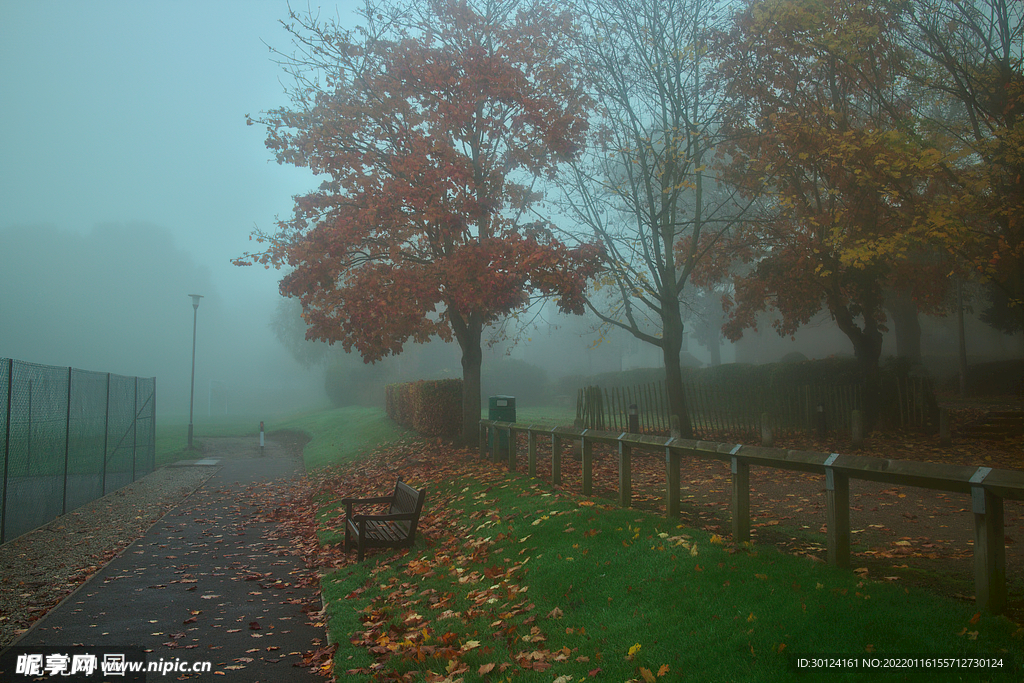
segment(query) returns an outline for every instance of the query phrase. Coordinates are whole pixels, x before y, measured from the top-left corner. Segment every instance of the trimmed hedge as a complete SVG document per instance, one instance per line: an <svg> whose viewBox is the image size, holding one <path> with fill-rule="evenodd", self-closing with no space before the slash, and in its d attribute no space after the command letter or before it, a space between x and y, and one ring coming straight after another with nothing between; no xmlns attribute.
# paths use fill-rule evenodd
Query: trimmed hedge
<svg viewBox="0 0 1024 683"><path fill-rule="evenodd" d="M462 379L446 379L444 380L423 380L386 386L386 411L388 416L400 425L410 428L424 436L456 437L461 433L462 423Z"/></svg>

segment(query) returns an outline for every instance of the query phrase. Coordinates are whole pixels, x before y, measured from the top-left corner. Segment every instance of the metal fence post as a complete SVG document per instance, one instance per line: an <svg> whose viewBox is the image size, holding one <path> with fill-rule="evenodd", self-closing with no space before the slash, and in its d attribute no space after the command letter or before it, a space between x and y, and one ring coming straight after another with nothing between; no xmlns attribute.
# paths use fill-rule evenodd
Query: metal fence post
<svg viewBox="0 0 1024 683"><path fill-rule="evenodd" d="M67 391L67 407L65 429L64 480L63 486L62 515L67 513L68 476L69 472L70 442L70 430L71 410L72 396L71 398L73 368L69 366L67 383L66 387Z"/></svg>
<svg viewBox="0 0 1024 683"><path fill-rule="evenodd" d="M32 380L28 380L28 392L27 407L28 419L26 453L26 471L28 475L32 475L32 431L33 417L32 412L33 384Z"/></svg>
<svg viewBox="0 0 1024 683"><path fill-rule="evenodd" d="M149 456L148 461L151 472L155 470L156 423L156 377L152 377L151 412L151 426L150 433Z"/></svg>
<svg viewBox="0 0 1024 683"><path fill-rule="evenodd" d="M111 374L107 372L105 412L104 435L104 441L102 467L101 473L102 479L102 484L101 495L106 495L106 489L107 452L109 432L110 393Z"/></svg>
<svg viewBox="0 0 1024 683"><path fill-rule="evenodd" d="M8 484L11 425L12 393L13 379L13 359L8 359L7 411L6 415L5 436L3 471L3 492L2 501L0 501L0 545L6 541L6 536L5 532L7 524L7 516L6 512L8 495L9 489Z"/></svg>
<svg viewBox="0 0 1024 683"><path fill-rule="evenodd" d="M134 377L134 393L133 420L132 425L133 435L132 458L132 481L136 481L136 474L137 470L136 466L138 441L137 436L137 428L139 415L138 408L138 376Z"/></svg>

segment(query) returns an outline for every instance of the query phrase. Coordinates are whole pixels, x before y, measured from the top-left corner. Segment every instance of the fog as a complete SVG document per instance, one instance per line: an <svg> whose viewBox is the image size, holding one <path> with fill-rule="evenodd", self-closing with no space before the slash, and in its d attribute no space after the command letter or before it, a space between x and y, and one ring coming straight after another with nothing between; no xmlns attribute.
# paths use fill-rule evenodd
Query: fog
<svg viewBox="0 0 1024 683"><path fill-rule="evenodd" d="M381 404L383 382L461 375L458 350L453 344L412 345L406 355L366 368L359 359L282 342L270 324L281 313L277 271L232 266L230 261L249 249L252 229L273 230L275 217L290 214L293 196L319 183L306 171L276 164L263 144L264 128L245 125L245 116L287 104L281 72L267 46L288 49L288 36L278 23L289 11L285 0L235 0L166 2L25 0L0 4L0 159L0 356L38 363L157 378L159 415L174 417L187 415L193 316L190 294L204 295L197 314L196 413L275 414L326 404L324 370L334 363L369 387L359 400ZM545 315L520 331L517 345L500 339L484 357L485 394L519 392L509 376L527 377L526 365L535 366L557 400L571 400L573 387L557 384L558 377L661 366L660 351L620 333L596 333L593 319ZM795 350L810 358L850 354L850 344L824 315L793 340L751 333L736 347L722 341L720 361L772 362ZM956 353L950 320L926 322L924 343L944 354ZM685 352L694 364L712 364L713 356L693 332L710 324L692 317ZM337 3L340 18L351 17L352 3ZM975 324L974 339L993 335ZM895 347L887 338L885 354Z"/></svg>
<svg viewBox="0 0 1024 683"><path fill-rule="evenodd" d="M0 356L33 362L157 378L160 415L187 415L193 315L189 293L204 294L197 316L196 412L262 412L324 402L322 375L301 368L268 327L277 301L277 272L232 266L230 260L250 248L249 234L256 227L271 229L276 216L290 213L292 196L316 184L308 172L275 164L263 144L263 129L245 126L245 115L286 104L278 66L271 61L267 45L288 43L278 21L288 16L286 1L111 2L34 1L0 3L0 159Z"/></svg>

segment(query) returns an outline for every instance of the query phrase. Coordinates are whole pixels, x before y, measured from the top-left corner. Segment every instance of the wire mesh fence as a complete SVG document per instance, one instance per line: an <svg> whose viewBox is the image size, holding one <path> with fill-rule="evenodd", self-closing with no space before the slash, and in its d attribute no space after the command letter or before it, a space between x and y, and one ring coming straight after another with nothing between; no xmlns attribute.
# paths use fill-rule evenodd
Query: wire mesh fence
<svg viewBox="0 0 1024 683"><path fill-rule="evenodd" d="M155 459L156 380L28 363L11 359L0 359L0 455L3 464L0 479L0 544L10 540L88 502L120 488L153 471Z"/></svg>

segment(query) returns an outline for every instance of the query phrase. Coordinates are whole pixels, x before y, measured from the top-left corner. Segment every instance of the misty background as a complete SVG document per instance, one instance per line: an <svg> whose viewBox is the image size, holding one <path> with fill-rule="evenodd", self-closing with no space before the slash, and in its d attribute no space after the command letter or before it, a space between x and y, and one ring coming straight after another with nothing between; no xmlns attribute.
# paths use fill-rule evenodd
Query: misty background
<svg viewBox="0 0 1024 683"><path fill-rule="evenodd" d="M289 12L284 0L195 2L3 0L0 7L0 159L0 356L37 363L157 378L158 414L162 419L187 417L193 311L189 294L199 294L195 414L275 415L326 405L325 372L329 366L351 390L351 401L382 405L384 382L462 376L456 344L409 345L407 353L370 367L336 349L303 342L297 302L283 300L277 292L278 271L233 266L230 260L253 248L248 236L255 227L272 231L275 217L290 214L293 196L318 184L307 170L276 164L264 146L265 128L245 125L245 116L287 104L281 70L267 46L289 51L288 36L279 23ZM661 365L659 351L620 332L597 333L593 317L569 318L542 310L519 328L512 324L502 333L484 361L484 394L528 392L531 385L547 384L543 400L572 401L580 376ZM851 354L848 342L825 315L794 339L750 332L734 347L720 338L714 303L694 301L684 353L691 365L719 362L774 362L796 351L809 358ZM1014 355L1014 344L978 322L968 323L973 356ZM955 355L955 334L951 319L923 319L925 353ZM327 3L321 12L352 21L355 3ZM882 355L895 352L891 333Z"/></svg>

